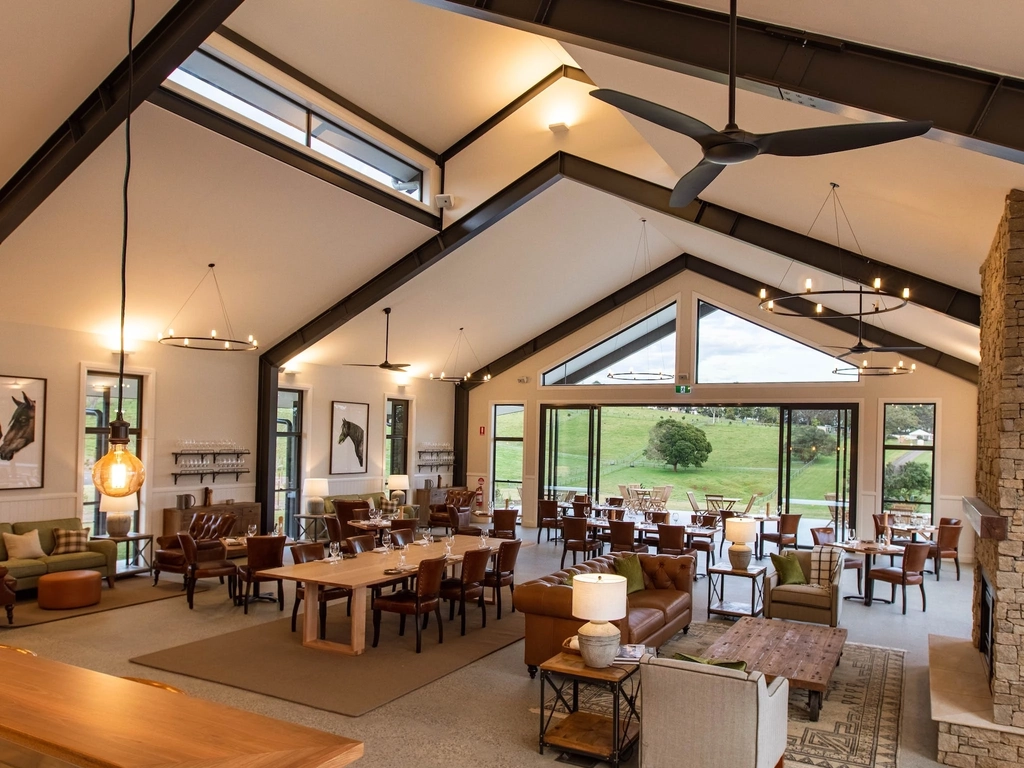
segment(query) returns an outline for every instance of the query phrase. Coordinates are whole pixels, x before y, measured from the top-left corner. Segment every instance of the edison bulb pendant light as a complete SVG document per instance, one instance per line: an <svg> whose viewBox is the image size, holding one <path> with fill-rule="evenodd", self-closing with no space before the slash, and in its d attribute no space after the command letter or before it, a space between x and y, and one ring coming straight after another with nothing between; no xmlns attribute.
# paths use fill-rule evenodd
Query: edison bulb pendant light
<svg viewBox="0 0 1024 768"><path fill-rule="evenodd" d="M145 480L145 469L143 463L128 450L129 438L129 422L119 418L110 422L109 451L93 465L92 472L93 482L99 492L112 497L124 497L138 492Z"/></svg>

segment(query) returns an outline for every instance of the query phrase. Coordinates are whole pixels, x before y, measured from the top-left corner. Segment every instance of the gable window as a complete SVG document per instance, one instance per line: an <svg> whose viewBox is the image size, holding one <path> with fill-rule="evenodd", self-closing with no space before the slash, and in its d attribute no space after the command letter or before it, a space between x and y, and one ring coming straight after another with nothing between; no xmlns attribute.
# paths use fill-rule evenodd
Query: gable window
<svg viewBox="0 0 1024 768"><path fill-rule="evenodd" d="M543 386L617 384L663 384L674 379L676 340L676 303L673 302L544 373L542 379ZM639 381L628 379L628 373L668 374L668 380ZM614 378L609 374L623 374L627 378Z"/></svg>
<svg viewBox="0 0 1024 768"><path fill-rule="evenodd" d="M696 382L700 384L713 383L786 383L849 382L851 378L833 372L837 365L845 366L849 364L802 343L733 314L704 301L698 301Z"/></svg>
<svg viewBox="0 0 1024 768"><path fill-rule="evenodd" d="M254 73L244 70L241 66L229 64L203 50L197 50L168 77L168 81L178 86L173 90L194 100L198 97L229 117L242 118L273 138L305 147L324 159L390 187L396 193L423 202L425 193L422 169L360 135L340 121L306 106L300 98L280 87L273 88L261 81Z"/></svg>

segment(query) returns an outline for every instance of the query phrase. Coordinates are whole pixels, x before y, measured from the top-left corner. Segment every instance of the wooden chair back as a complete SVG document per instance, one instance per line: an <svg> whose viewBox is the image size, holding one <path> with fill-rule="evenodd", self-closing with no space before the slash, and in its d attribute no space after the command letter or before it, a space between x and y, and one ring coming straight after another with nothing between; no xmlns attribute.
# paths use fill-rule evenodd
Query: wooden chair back
<svg viewBox="0 0 1024 768"><path fill-rule="evenodd" d="M286 541L286 536L258 536L247 538L247 567L252 572L281 567L283 563L283 554Z"/></svg>
<svg viewBox="0 0 1024 768"><path fill-rule="evenodd" d="M346 538L351 551L356 554L373 550L375 546L375 536L372 534L361 534Z"/></svg>
<svg viewBox="0 0 1024 768"><path fill-rule="evenodd" d="M782 535L795 536L799 530L799 526L802 515L798 514L784 513L780 515L779 532Z"/></svg>
<svg viewBox="0 0 1024 768"><path fill-rule="evenodd" d="M835 531L829 527L824 527L820 528L814 528L810 529L813 541L815 545L825 545L834 544L836 540Z"/></svg>
<svg viewBox="0 0 1024 768"><path fill-rule="evenodd" d="M587 520L582 517L567 517L563 519L563 535L566 540L581 541L587 539Z"/></svg>
<svg viewBox="0 0 1024 768"><path fill-rule="evenodd" d="M687 491L686 494L692 509L696 513L701 513L704 511L700 507L693 492L691 491Z"/></svg>
<svg viewBox="0 0 1024 768"><path fill-rule="evenodd" d="M296 564L311 562L324 559L325 554L322 544L315 542L295 544L290 547L293 561Z"/></svg>
<svg viewBox="0 0 1024 768"><path fill-rule="evenodd" d="M619 547L630 548L634 544L635 530L635 523L631 521L622 521L615 520L609 521L610 539L612 547Z"/></svg>
<svg viewBox="0 0 1024 768"><path fill-rule="evenodd" d="M499 536L502 534L515 534L516 528L516 522L518 514L517 510L513 509L495 509L493 513L493 521L494 535Z"/></svg>
<svg viewBox="0 0 1024 768"><path fill-rule="evenodd" d="M438 599L447 556L442 555L441 557L422 560L419 565L417 576L416 593L421 601Z"/></svg>
<svg viewBox="0 0 1024 768"><path fill-rule="evenodd" d="M903 574L918 573L923 572L929 556L931 545L925 542L907 544L904 549L903 560Z"/></svg>
<svg viewBox="0 0 1024 768"><path fill-rule="evenodd" d="M756 500L762 494L758 493L753 493L750 498L744 510L744 514L749 514L751 511Z"/></svg>
<svg viewBox="0 0 1024 768"><path fill-rule="evenodd" d="M657 549L659 554L666 551L669 553L682 552L685 548L684 542L685 536L685 526L675 525L671 525L663 523L658 523L658 545Z"/></svg>
<svg viewBox="0 0 1024 768"><path fill-rule="evenodd" d="M558 502L555 500L541 499L538 502L538 517L540 522L553 521L558 518Z"/></svg>
<svg viewBox="0 0 1024 768"><path fill-rule="evenodd" d="M465 552L462 564L462 582L467 585L474 585L483 581L491 555L489 549L478 549L469 550Z"/></svg>

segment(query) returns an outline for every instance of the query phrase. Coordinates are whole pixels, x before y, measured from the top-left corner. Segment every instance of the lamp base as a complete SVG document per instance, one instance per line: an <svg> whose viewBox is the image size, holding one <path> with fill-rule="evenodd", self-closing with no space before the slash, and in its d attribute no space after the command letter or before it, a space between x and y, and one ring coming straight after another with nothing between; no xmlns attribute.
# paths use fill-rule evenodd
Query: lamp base
<svg viewBox="0 0 1024 768"><path fill-rule="evenodd" d="M747 570L751 560L752 551L750 547L744 544L732 544L728 550L729 559L733 569L743 571Z"/></svg>
<svg viewBox="0 0 1024 768"><path fill-rule="evenodd" d="M131 513L119 512L106 512L106 530L108 535L119 537L128 534L131 528L133 521L133 516Z"/></svg>
<svg viewBox="0 0 1024 768"><path fill-rule="evenodd" d="M588 667L597 668L603 668L611 666L617 654L621 638L620 629L610 622L589 622L578 629L580 652L584 662Z"/></svg>
<svg viewBox="0 0 1024 768"><path fill-rule="evenodd" d="M306 510L309 515L325 515L325 503L323 497L307 497L307 503Z"/></svg>

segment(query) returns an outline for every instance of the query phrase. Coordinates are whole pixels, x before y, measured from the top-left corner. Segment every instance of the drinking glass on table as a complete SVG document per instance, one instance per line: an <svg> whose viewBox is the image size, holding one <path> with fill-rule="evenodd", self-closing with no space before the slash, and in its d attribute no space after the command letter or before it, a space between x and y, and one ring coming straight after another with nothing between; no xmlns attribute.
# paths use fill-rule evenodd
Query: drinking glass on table
<svg viewBox="0 0 1024 768"><path fill-rule="evenodd" d="M338 560L340 552L340 543L335 541L331 541L329 546L330 554L330 559L332 563Z"/></svg>
<svg viewBox="0 0 1024 768"><path fill-rule="evenodd" d="M422 535L422 537L424 544L430 544L431 542L431 536L429 532L430 531L425 531Z"/></svg>
<svg viewBox="0 0 1024 768"><path fill-rule="evenodd" d="M381 543L384 548L391 549L391 535L389 529L383 528L381 535Z"/></svg>
<svg viewBox="0 0 1024 768"><path fill-rule="evenodd" d="M849 540L852 542L856 542L857 538L855 530L851 527L849 530Z"/></svg>
<svg viewBox="0 0 1024 768"><path fill-rule="evenodd" d="M248 537L256 537L258 530L257 525L253 524L249 524L247 529Z"/></svg>
<svg viewBox="0 0 1024 768"><path fill-rule="evenodd" d="M486 534L482 535L481 534L479 546L482 550L483 549L488 547L488 538Z"/></svg>
<svg viewBox="0 0 1024 768"><path fill-rule="evenodd" d="M399 551L398 564L398 568L404 568L406 564L406 555L407 545L403 545Z"/></svg>
<svg viewBox="0 0 1024 768"><path fill-rule="evenodd" d="M451 557L452 553L452 542L450 537L445 540L445 553L447 557Z"/></svg>

